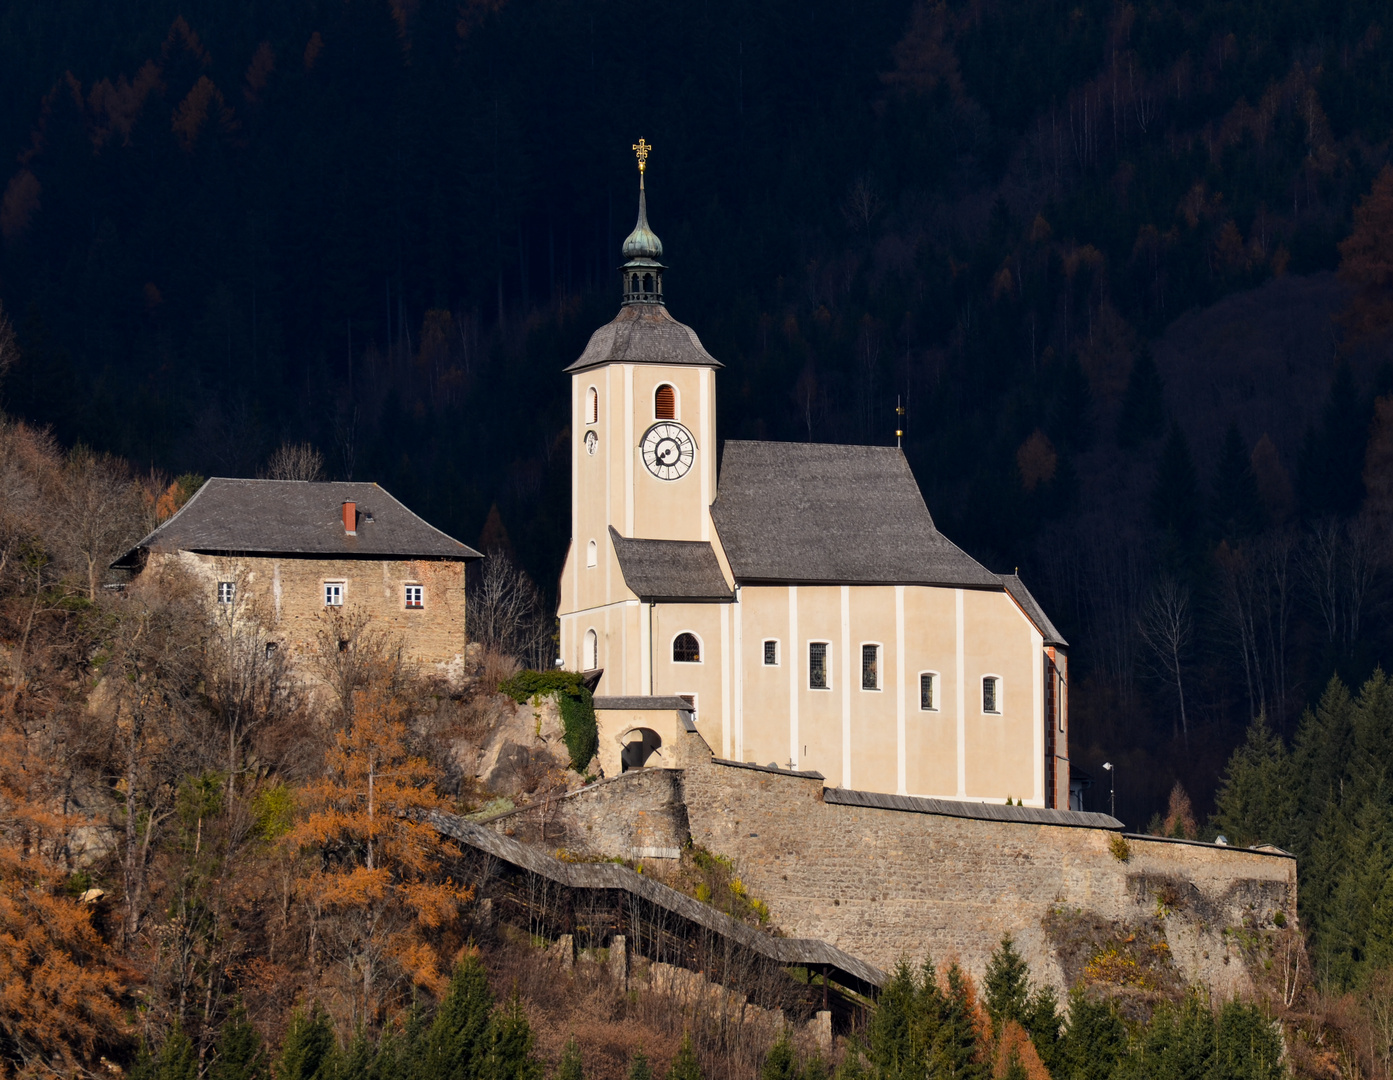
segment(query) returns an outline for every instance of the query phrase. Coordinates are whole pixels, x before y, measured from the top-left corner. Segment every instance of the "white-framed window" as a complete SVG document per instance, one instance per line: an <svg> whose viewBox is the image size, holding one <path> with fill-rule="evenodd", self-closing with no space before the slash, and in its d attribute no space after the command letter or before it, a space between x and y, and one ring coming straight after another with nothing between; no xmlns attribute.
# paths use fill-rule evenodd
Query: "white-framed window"
<svg viewBox="0 0 1393 1080"><path fill-rule="evenodd" d="M236 587L234 582L226 581L221 581L217 583L217 603L225 605L231 604L235 601Z"/></svg>
<svg viewBox="0 0 1393 1080"><path fill-rule="evenodd" d="M672 645L672 661L678 663L701 663L702 652L699 638L693 632L682 632L674 637Z"/></svg>
<svg viewBox="0 0 1393 1080"><path fill-rule="evenodd" d="M920 711L939 711L939 676L937 672L920 672L919 679Z"/></svg>
<svg viewBox="0 0 1393 1080"><path fill-rule="evenodd" d="M810 689L830 689L831 649L830 643L823 641L811 641L808 647L808 685Z"/></svg>
<svg viewBox="0 0 1393 1080"><path fill-rule="evenodd" d="M583 653L582 660L583 670L595 670L598 666L598 638L595 629L587 629L583 641Z"/></svg>
<svg viewBox="0 0 1393 1080"><path fill-rule="evenodd" d="M420 609L424 607L423 598L423 586L419 584L408 584L404 586L404 603L406 608L411 609Z"/></svg>
<svg viewBox="0 0 1393 1080"><path fill-rule="evenodd" d="M780 661L779 654L779 641L776 639L766 639L763 643L763 662L764 666L779 666Z"/></svg>
<svg viewBox="0 0 1393 1080"><path fill-rule="evenodd" d="M592 539L587 542L586 564L587 568L593 568L597 566L598 562L598 548L596 540Z"/></svg>
<svg viewBox="0 0 1393 1080"><path fill-rule="evenodd" d="M877 691L881 689L881 645L874 643L863 643L861 647L861 690Z"/></svg>
<svg viewBox="0 0 1393 1080"><path fill-rule="evenodd" d="M344 601L345 582L325 582L324 587L324 606L333 607L342 606Z"/></svg>
<svg viewBox="0 0 1393 1080"><path fill-rule="evenodd" d="M678 420L678 408L677 391L672 385L664 383L656 388L654 396L654 418L658 420Z"/></svg>
<svg viewBox="0 0 1393 1080"><path fill-rule="evenodd" d="M982 678L982 711L986 714L1000 714L1002 710L1002 681L999 676L987 675Z"/></svg>
<svg viewBox="0 0 1393 1080"><path fill-rule="evenodd" d="M596 387L590 386L587 392L585 419L586 425L595 425L598 421L598 392Z"/></svg>

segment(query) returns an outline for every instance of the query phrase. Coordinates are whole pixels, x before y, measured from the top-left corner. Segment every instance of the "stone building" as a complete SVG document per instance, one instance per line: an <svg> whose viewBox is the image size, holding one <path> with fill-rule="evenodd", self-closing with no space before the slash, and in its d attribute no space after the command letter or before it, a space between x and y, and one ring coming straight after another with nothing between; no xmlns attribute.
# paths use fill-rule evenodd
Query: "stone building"
<svg viewBox="0 0 1393 1080"><path fill-rule="evenodd" d="M111 565L137 575L163 563L183 566L205 585L208 603L232 610L244 605L265 623L270 642L290 649L292 657L315 645L319 635L333 626L363 621L399 639L406 659L448 675L461 669L465 652L465 567L482 555L432 526L375 483L284 481L214 478L207 481L180 510Z"/></svg>
<svg viewBox="0 0 1393 1080"><path fill-rule="evenodd" d="M722 758L821 773L839 788L964 800L1022 799L1029 807L1069 807L1067 645L1018 576L993 574L939 532L899 448L728 440L718 451L715 378L722 366L664 306L662 244L648 225L641 161L638 223L623 245L622 306L566 370L572 378L572 538L559 589L561 660L568 668L597 673L602 763L661 765L677 719L652 699L684 697L704 737ZM644 717L662 716L661 731Z"/></svg>

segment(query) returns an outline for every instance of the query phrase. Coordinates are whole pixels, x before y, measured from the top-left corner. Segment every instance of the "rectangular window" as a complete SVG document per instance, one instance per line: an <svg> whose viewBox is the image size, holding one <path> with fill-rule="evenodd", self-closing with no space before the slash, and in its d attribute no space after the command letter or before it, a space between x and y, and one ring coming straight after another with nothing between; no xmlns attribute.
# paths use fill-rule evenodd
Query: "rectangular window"
<svg viewBox="0 0 1393 1080"><path fill-rule="evenodd" d="M342 606L343 602L344 588L344 583L340 582L330 582L324 584L324 602L326 606Z"/></svg>
<svg viewBox="0 0 1393 1080"><path fill-rule="evenodd" d="M935 674L931 673L921 673L920 678L920 708L924 711L933 711L937 709L936 702Z"/></svg>
<svg viewBox="0 0 1393 1080"><path fill-rule="evenodd" d="M423 586L419 585L405 585L405 608L423 608Z"/></svg>
<svg viewBox="0 0 1393 1080"><path fill-rule="evenodd" d="M777 666L779 662L778 651L778 641L772 639L763 641L763 662L765 666Z"/></svg>
<svg viewBox="0 0 1393 1080"><path fill-rule="evenodd" d="M880 647L876 645L862 645L862 690L880 690L879 671L879 661Z"/></svg>
<svg viewBox="0 0 1393 1080"><path fill-rule="evenodd" d="M235 596L235 583L231 582L218 582L217 587L217 599L219 604L229 604L233 603Z"/></svg>
<svg viewBox="0 0 1393 1080"><path fill-rule="evenodd" d="M828 676L828 657L829 645L824 642L810 642L809 647L809 688L814 689L829 689Z"/></svg>
<svg viewBox="0 0 1393 1080"><path fill-rule="evenodd" d="M995 677L989 676L982 679L982 707L984 713L998 713L1000 709L999 680Z"/></svg>

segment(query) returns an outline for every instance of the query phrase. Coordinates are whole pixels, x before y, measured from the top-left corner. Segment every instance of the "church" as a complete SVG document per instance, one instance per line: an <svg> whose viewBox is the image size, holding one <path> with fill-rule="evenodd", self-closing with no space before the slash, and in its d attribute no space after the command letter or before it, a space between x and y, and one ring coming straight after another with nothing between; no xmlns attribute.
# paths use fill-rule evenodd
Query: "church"
<svg viewBox="0 0 1393 1080"><path fill-rule="evenodd" d="M879 793L1070 808L1066 644L1018 576L992 573L939 532L900 448L718 439L715 383L722 365L664 305L662 244L648 224L644 178L648 145L639 141L639 218L622 247L622 306L566 370L572 381L572 537L560 584L560 663L588 675L594 686L604 771L664 765L675 729L697 730L718 758L764 768L820 773L827 786Z"/></svg>

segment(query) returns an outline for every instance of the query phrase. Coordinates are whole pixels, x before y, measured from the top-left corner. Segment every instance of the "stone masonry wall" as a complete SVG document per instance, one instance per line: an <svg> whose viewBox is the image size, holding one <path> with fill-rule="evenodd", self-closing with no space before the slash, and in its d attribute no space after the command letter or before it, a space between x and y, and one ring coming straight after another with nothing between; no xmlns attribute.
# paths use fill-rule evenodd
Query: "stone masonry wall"
<svg viewBox="0 0 1393 1080"><path fill-rule="evenodd" d="M370 628L400 638L407 659L454 678L463 670L465 643L465 563L439 560L337 559L274 557L224 557L183 552L171 557L208 584L210 604L215 602L217 581L237 582L239 602L249 602L269 628L270 634L298 655L314 649L320 631L333 633L335 621L350 622L357 616L368 616ZM329 608L324 605L324 583L333 581L345 582L343 607ZM406 609L404 588L407 583L423 585L423 608Z"/></svg>
<svg viewBox="0 0 1393 1080"><path fill-rule="evenodd" d="M731 859L751 893L768 904L773 923L792 936L819 938L887 970L901 960L957 960L978 978L1004 934L1012 935L1036 979L1065 992L1086 975L1125 993L1172 992L1196 982L1223 996L1250 991L1265 958L1295 934L1296 860L1278 854L1137 837L1098 829L981 820L826 803L821 779L718 762L695 733L675 748L678 768L635 771L581 790L549 809L546 845L589 855L631 855L636 848L691 840ZM539 807L494 819L494 828L539 843Z"/></svg>

